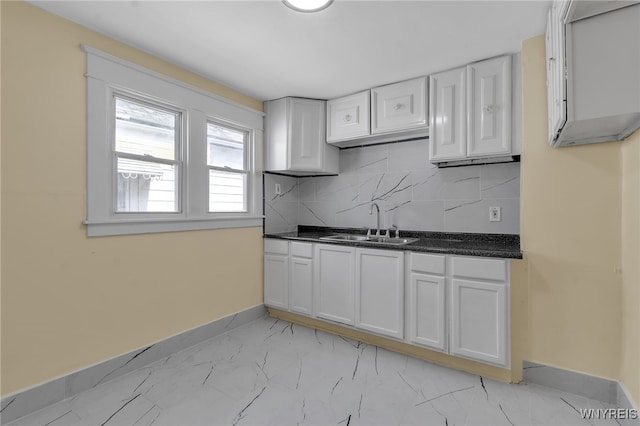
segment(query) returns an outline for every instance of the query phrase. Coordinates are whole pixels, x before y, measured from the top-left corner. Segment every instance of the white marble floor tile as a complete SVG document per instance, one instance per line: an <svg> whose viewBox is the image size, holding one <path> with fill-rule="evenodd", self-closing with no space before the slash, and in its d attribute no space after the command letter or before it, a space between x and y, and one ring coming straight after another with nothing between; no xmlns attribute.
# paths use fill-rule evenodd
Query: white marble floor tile
<svg viewBox="0 0 640 426"><path fill-rule="evenodd" d="M506 426L563 425L605 426L619 424L611 419L583 419L579 411L583 409L607 409L612 405L568 393L529 384L510 385L468 373L450 369L370 345L268 317L263 318L80 393L76 396L14 421L9 425L49 426L102 425L168 426L209 425L458 425L502 425Z"/></svg>

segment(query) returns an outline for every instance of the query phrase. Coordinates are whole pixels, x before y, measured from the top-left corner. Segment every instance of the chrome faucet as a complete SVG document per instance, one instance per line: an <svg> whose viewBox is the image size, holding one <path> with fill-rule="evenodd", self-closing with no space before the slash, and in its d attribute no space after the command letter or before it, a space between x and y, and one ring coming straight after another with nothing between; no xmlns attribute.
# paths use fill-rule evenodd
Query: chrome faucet
<svg viewBox="0 0 640 426"><path fill-rule="evenodd" d="M375 235L379 236L380 234L380 210L378 204L374 202L374 203L371 204L369 211L369 215L372 215L373 213L373 207L375 207L377 211L376 231L376 233Z"/></svg>

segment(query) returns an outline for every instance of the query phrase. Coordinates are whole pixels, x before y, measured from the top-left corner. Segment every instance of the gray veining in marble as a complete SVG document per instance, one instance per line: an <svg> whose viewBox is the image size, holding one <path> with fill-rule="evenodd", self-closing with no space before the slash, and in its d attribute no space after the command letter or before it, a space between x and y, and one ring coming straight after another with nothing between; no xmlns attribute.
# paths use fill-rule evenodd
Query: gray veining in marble
<svg viewBox="0 0 640 426"><path fill-rule="evenodd" d="M377 347L265 316L241 327L107 382L16 421L12 425L263 425L618 425L614 419L583 419L578 410L587 408L604 409L613 405L569 393L532 384L505 384L483 377L451 369Z"/></svg>
<svg viewBox="0 0 640 426"><path fill-rule="evenodd" d="M143 369L148 365L158 360L238 327L265 315L265 309L262 304L170 337L161 341L113 358L34 387L34 388L11 395L2 398L2 409L1 415L3 424L54 403L108 383L113 380L134 370ZM75 424L74 415L65 415L64 422L58 424ZM132 406L139 406L144 399L131 402Z"/></svg>
<svg viewBox="0 0 640 426"><path fill-rule="evenodd" d="M403 230L519 234L520 228L520 163L492 164L440 169L428 162L428 140L405 142L340 150L340 175L302 178L291 178L265 174L265 197L266 233L290 232L298 225L362 228L375 226L375 218L368 214L371 203L376 202L382 211L381 226L388 228L395 224ZM290 198L281 200L271 194L276 183L287 189L297 184L297 191L292 189ZM489 206L502 208L502 222L489 222ZM297 216L293 210L297 200Z"/></svg>

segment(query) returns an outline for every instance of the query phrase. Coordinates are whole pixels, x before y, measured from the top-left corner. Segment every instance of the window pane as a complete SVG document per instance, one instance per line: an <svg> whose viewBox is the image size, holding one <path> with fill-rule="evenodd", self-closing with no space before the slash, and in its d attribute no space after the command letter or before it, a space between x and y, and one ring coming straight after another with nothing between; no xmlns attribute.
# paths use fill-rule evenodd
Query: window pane
<svg viewBox="0 0 640 426"><path fill-rule="evenodd" d="M246 173L225 172L214 170L209 170L209 212L240 212L247 211L246 200L246 195L247 191L246 184Z"/></svg>
<svg viewBox="0 0 640 426"><path fill-rule="evenodd" d="M128 100L116 97L116 114L115 137L116 141L115 148L117 152L141 155L150 155L154 157L175 160L175 141L176 123L179 117L179 113L173 113L151 107Z"/></svg>
<svg viewBox="0 0 640 426"><path fill-rule="evenodd" d="M228 167L239 170L245 170L245 148L246 132L241 131L212 123L207 123L208 164L208 165L219 167Z"/></svg>
<svg viewBox="0 0 640 426"><path fill-rule="evenodd" d="M117 158L117 212L178 212L177 200L176 169L175 165L169 165L158 163L141 161L124 158Z"/></svg>

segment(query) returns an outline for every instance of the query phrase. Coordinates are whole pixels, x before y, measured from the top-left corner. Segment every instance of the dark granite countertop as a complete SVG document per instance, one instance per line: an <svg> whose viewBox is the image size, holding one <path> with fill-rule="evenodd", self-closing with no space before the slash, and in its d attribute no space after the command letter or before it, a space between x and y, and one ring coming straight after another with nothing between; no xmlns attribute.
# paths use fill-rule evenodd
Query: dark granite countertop
<svg viewBox="0 0 640 426"><path fill-rule="evenodd" d="M522 259L519 235L505 234L450 233L440 232L432 232L400 231L401 238L419 238L416 242L404 245L392 245L368 242L348 241L337 241L321 240L320 237L336 234L365 234L366 230L361 229L303 226L299 226L297 231L285 233L265 234L263 238L271 238L326 243L360 247L379 248L394 250L487 257Z"/></svg>

